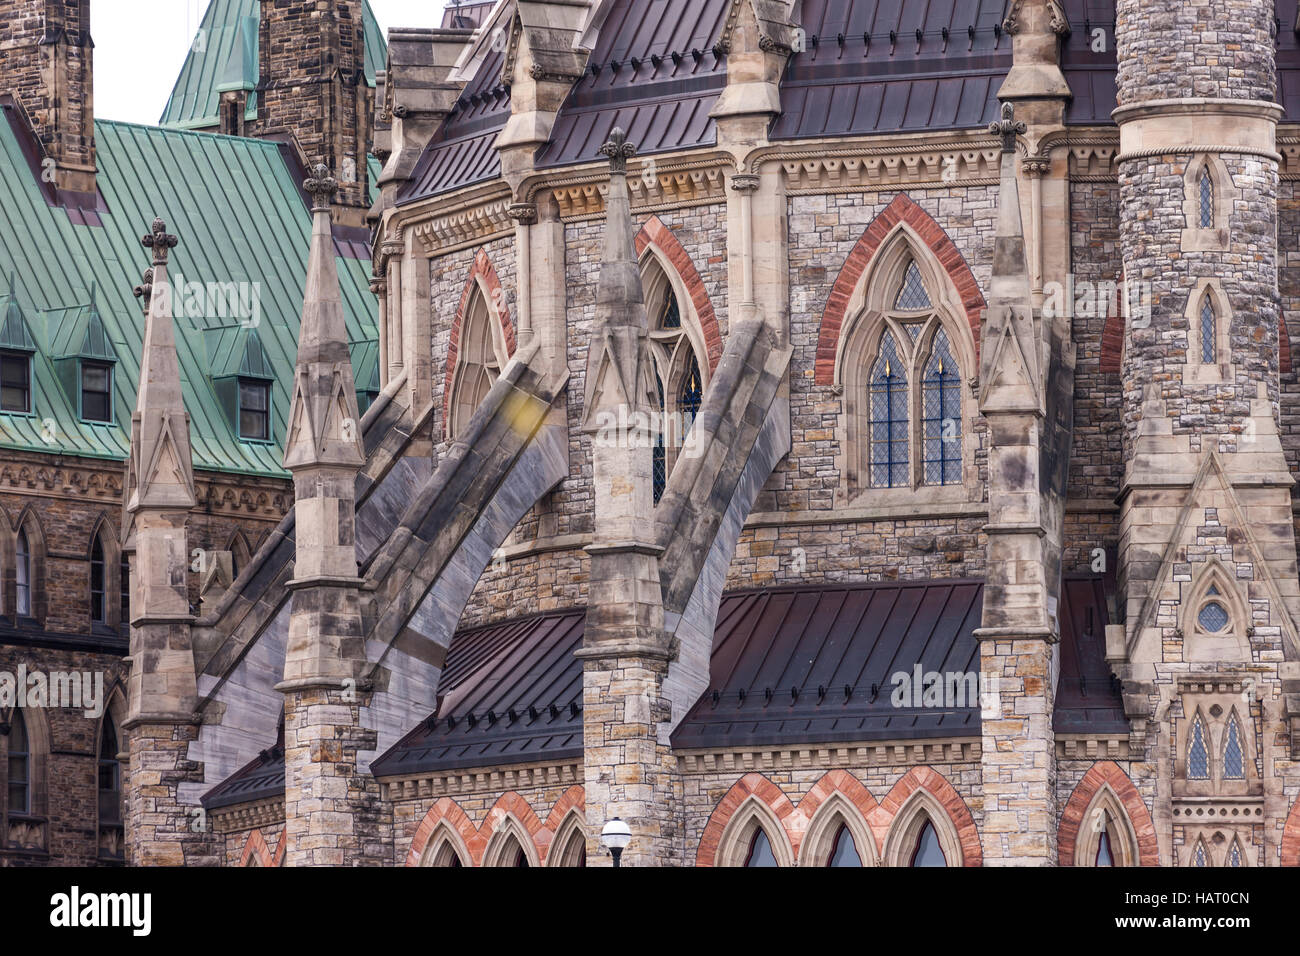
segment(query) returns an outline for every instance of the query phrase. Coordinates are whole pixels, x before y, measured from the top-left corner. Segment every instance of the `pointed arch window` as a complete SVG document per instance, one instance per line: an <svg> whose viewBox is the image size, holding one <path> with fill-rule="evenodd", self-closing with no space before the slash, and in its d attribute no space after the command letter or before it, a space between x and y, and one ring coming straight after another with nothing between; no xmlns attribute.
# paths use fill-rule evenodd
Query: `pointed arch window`
<svg viewBox="0 0 1300 956"><path fill-rule="evenodd" d="M1205 229L1214 228L1214 185L1208 167L1202 169L1199 179L1198 188L1199 212L1199 227Z"/></svg>
<svg viewBox="0 0 1300 956"><path fill-rule="evenodd" d="M450 406L449 436L455 438L464 435L475 412L482 403L499 376L504 363L504 343L498 322L494 321L487 298L482 289L475 287L460 328Z"/></svg>
<svg viewBox="0 0 1300 956"><path fill-rule="evenodd" d="M882 337L879 353L871 378L870 418L871 456L871 482L874 487L883 488L901 487L909 485L909 433L908 382L893 334L887 331Z"/></svg>
<svg viewBox="0 0 1300 956"><path fill-rule="evenodd" d="M914 255L910 238L900 238L877 253L879 274L865 281L861 313L845 336L836 372L845 394L844 466L850 500L869 489L915 489L921 486L961 486L965 480L969 438L964 417L972 411L963 389L962 363L973 359L974 342L963 332L967 329L941 266L924 255Z"/></svg>
<svg viewBox="0 0 1300 956"><path fill-rule="evenodd" d="M836 834L827 866L844 868L864 866L858 852L851 832L846 823L841 823Z"/></svg>
<svg viewBox="0 0 1300 956"><path fill-rule="evenodd" d="M1200 360L1202 364L1216 364L1216 339L1218 322L1212 297L1208 293L1203 297L1200 313Z"/></svg>
<svg viewBox="0 0 1300 956"><path fill-rule="evenodd" d="M1233 867L1240 867L1244 866L1244 862L1242 850L1239 840L1234 841L1229 853L1228 860L1228 866Z"/></svg>
<svg viewBox="0 0 1300 956"><path fill-rule="evenodd" d="M1207 851L1203 842L1198 842L1193 858L1193 866L1198 867L1209 867L1209 856Z"/></svg>
<svg viewBox="0 0 1300 956"><path fill-rule="evenodd" d="M778 866L767 832L759 825L754 831L744 866L748 868L761 868Z"/></svg>
<svg viewBox="0 0 1300 956"><path fill-rule="evenodd" d="M1230 714L1225 731L1223 754L1223 779L1228 780L1245 780L1245 763L1241 732L1235 710Z"/></svg>
<svg viewBox="0 0 1300 956"><path fill-rule="evenodd" d="M21 529L17 536L15 558L16 598L16 610L19 617L32 617L33 613L32 589L33 569L32 553L26 529Z"/></svg>
<svg viewBox="0 0 1300 956"><path fill-rule="evenodd" d="M1188 774L1189 779L1209 779L1209 770L1210 764L1204 724L1199 712L1191 725L1187 762Z"/></svg>
<svg viewBox="0 0 1300 956"><path fill-rule="evenodd" d="M116 728L111 715L106 712L103 717L100 736L98 762L98 779L99 855L101 859L119 860L123 858L123 824L120 764L118 760L119 744Z"/></svg>
<svg viewBox="0 0 1300 956"><path fill-rule="evenodd" d="M641 257L641 270L650 335L650 351L655 371L660 422L653 450L653 479L654 499L657 504L662 497L669 476L688 439L702 404L706 380L702 332L678 282L651 247L647 247Z"/></svg>
<svg viewBox="0 0 1300 956"><path fill-rule="evenodd" d="M927 818L917 837L910 864L911 867L944 867L948 865L937 834L932 821Z"/></svg>
<svg viewBox="0 0 1300 956"><path fill-rule="evenodd" d="M8 776L7 809L10 814L27 814L31 812L32 803L31 792L31 769L32 763L30 741L22 711L16 708L11 713L8 740L8 755L7 764Z"/></svg>
<svg viewBox="0 0 1300 956"><path fill-rule="evenodd" d="M101 537L97 534L92 544L90 567L90 603L92 624L108 625L108 598L104 548Z"/></svg>

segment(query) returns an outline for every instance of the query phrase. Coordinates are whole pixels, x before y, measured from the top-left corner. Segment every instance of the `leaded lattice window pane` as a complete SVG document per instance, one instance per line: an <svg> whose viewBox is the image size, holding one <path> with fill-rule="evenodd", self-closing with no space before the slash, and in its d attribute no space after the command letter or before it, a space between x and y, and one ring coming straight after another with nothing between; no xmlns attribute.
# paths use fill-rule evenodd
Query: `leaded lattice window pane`
<svg viewBox="0 0 1300 956"><path fill-rule="evenodd" d="M1224 749L1224 761L1223 774L1225 779L1239 780L1244 779L1244 758L1239 725L1235 712L1230 717L1227 725Z"/></svg>
<svg viewBox="0 0 1300 956"><path fill-rule="evenodd" d="M1187 770L1189 779L1209 779L1209 768L1208 753L1202 721L1199 715L1194 720L1191 731L1191 740L1188 752Z"/></svg>
<svg viewBox="0 0 1300 956"><path fill-rule="evenodd" d="M696 357L692 354L689 359L686 373L682 380L678 397L678 406L683 418L683 435L688 434L692 423L697 415L702 404L702 394L703 388L699 365Z"/></svg>
<svg viewBox="0 0 1300 956"><path fill-rule="evenodd" d="M1226 627L1229 621L1229 615L1222 605L1216 602L1212 602L1205 605L1198 613L1198 625L1208 633L1218 633Z"/></svg>
<svg viewBox="0 0 1300 956"><path fill-rule="evenodd" d="M1199 867L1208 867L1208 857L1205 848L1203 844L1198 844L1194 858L1194 866Z"/></svg>
<svg viewBox="0 0 1300 956"><path fill-rule="evenodd" d="M909 439L908 385L905 372L892 334L887 331L882 338L878 357L872 372L870 390L871 485L876 488L908 486Z"/></svg>
<svg viewBox="0 0 1300 956"><path fill-rule="evenodd" d="M666 464L666 450L664 441L663 424L662 418L656 431L655 442L652 452L652 477L654 502L658 504L665 490L667 473ZM660 412L664 410L664 389L662 380L656 372L655 376Z"/></svg>
<svg viewBox="0 0 1300 956"><path fill-rule="evenodd" d="M927 309L931 308L931 301L922 279L920 272L915 260L910 260L904 272L904 278L895 305L896 309L909 311Z"/></svg>
<svg viewBox="0 0 1300 956"><path fill-rule="evenodd" d="M1203 301L1200 316L1201 360L1202 364L1214 364L1216 359L1215 339L1216 335L1216 319L1214 307L1208 294Z"/></svg>
<svg viewBox="0 0 1300 956"><path fill-rule="evenodd" d="M1200 177L1199 186L1199 222L1200 228L1213 228L1213 183L1208 170L1203 170Z"/></svg>
<svg viewBox="0 0 1300 956"><path fill-rule="evenodd" d="M1240 867L1243 865L1240 844L1234 841L1230 854L1228 864L1231 867Z"/></svg>
<svg viewBox="0 0 1300 956"><path fill-rule="evenodd" d="M681 329L680 309L675 295L671 288L666 293L663 311L660 318L660 329Z"/></svg>
<svg viewBox="0 0 1300 956"><path fill-rule="evenodd" d="M935 336L931 356L927 364L923 381L923 399L922 420L924 443L924 482L933 485L958 484L962 481L962 421L960 387L960 370L952 356L946 332L940 327Z"/></svg>

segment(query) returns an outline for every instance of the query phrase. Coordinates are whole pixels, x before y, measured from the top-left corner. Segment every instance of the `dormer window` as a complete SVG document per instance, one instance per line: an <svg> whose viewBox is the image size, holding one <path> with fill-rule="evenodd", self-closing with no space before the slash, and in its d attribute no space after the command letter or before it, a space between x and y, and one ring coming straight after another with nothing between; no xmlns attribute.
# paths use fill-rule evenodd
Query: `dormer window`
<svg viewBox="0 0 1300 956"><path fill-rule="evenodd" d="M80 371L81 420L88 422L110 423L114 420L112 402L113 369L112 364L82 360Z"/></svg>
<svg viewBox="0 0 1300 956"><path fill-rule="evenodd" d="M241 440L260 441L271 441L270 412L271 406L270 383L264 380L239 378L239 436Z"/></svg>
<svg viewBox="0 0 1300 956"><path fill-rule="evenodd" d="M25 352L3 351L0 355L0 410L7 413L28 414L32 413L31 394L31 356Z"/></svg>

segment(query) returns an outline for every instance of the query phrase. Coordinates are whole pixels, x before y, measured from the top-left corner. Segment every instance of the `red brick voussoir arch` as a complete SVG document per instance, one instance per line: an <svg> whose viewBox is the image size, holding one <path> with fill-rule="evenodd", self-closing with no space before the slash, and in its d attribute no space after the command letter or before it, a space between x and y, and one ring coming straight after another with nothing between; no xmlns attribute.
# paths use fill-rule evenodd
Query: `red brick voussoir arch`
<svg viewBox="0 0 1300 956"><path fill-rule="evenodd" d="M486 291L489 310L495 312L502 329L508 355L513 357L516 347L514 326L508 310L504 291L498 276L487 254L483 249L479 249L474 258L451 329L446 362L444 396L444 421L449 412L448 407L458 355L460 333L465 316L474 293L480 286L480 279Z"/></svg>
<svg viewBox="0 0 1300 956"><path fill-rule="evenodd" d="M250 861L256 859L258 866L269 868L277 866L280 853L273 857L265 840L260 828L251 831L242 851L240 862L240 867L247 867L251 865ZM282 836L281 843L283 847L284 840Z"/></svg>
<svg viewBox="0 0 1300 956"><path fill-rule="evenodd" d="M794 858L798 858L799 843L803 834L802 828L793 825L796 808L780 788L761 774L751 771L735 783L714 809L706 826L697 852L696 867L711 867L715 865L721 838L731 818L751 795L766 806L780 823L791 846Z"/></svg>
<svg viewBox="0 0 1300 956"><path fill-rule="evenodd" d="M1099 790L1108 785L1122 804L1137 837L1139 866L1159 866L1159 850L1155 827L1145 804L1129 777L1118 765L1110 761L1102 761L1093 765L1076 786L1064 810L1058 830L1058 857L1060 866L1074 866L1077 841L1084 816Z"/></svg>
<svg viewBox="0 0 1300 956"><path fill-rule="evenodd" d="M961 850L964 867L982 867L982 847L980 835L964 799L941 773L927 766L918 766L910 769L891 789L881 803L881 812L869 818L879 846L884 846L888 830L898 813L917 790L923 790L936 800L946 813L956 831Z"/></svg>
<svg viewBox="0 0 1300 956"><path fill-rule="evenodd" d="M430 839L443 822L458 834L470 856L468 866L482 866L484 852L493 834L507 817L512 817L519 822L532 842L539 862L545 862L556 832L572 809L585 810L585 789L580 785L573 785L557 800L543 824L524 797L512 790L503 794L488 812L481 827L476 828L468 816L455 801L447 797L441 798L430 808L417 829L406 859L406 867L419 866Z"/></svg>
<svg viewBox="0 0 1300 956"><path fill-rule="evenodd" d="M1300 799L1297 799L1290 812L1285 823L1281 844L1281 854L1280 865L1285 866L1300 866Z"/></svg>
<svg viewBox="0 0 1300 956"><path fill-rule="evenodd" d="M846 317L846 312L861 279L881 245L899 223L908 225L929 248L952 281L968 318L978 358L982 315L986 302L974 276L960 251L940 226L905 193L901 193L870 224L849 254L830 293L821 323L815 363L815 382L819 385L834 384L835 363L840 336Z"/></svg>
<svg viewBox="0 0 1300 956"><path fill-rule="evenodd" d="M715 371L723 350L716 315L702 280L689 255L675 235L657 216L651 216L636 237L636 250L639 257L648 245L653 244L668 260L682 281L689 296L703 332L710 372Z"/></svg>
<svg viewBox="0 0 1300 956"><path fill-rule="evenodd" d="M833 794L840 794L859 812L872 835L874 855L879 858L881 848L873 822L879 819L881 812L875 798L856 777L841 768L827 772L799 801L797 818L792 818L790 829L798 829L801 842L818 810Z"/></svg>

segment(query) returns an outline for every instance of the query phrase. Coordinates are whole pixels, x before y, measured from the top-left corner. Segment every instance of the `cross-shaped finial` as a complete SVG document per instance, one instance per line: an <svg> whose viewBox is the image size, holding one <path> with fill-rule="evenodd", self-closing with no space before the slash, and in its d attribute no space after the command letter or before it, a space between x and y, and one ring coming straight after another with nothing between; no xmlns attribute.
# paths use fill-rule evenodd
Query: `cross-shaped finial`
<svg viewBox="0 0 1300 956"><path fill-rule="evenodd" d="M1024 134L1027 130L1026 124L1022 121L1015 121L1013 104L1009 102L1003 102L1001 110L1001 119L989 125L989 132L1002 138L1002 151L1006 153L1015 152L1015 139L1017 134Z"/></svg>
<svg viewBox="0 0 1300 956"><path fill-rule="evenodd" d="M149 268L144 272L141 283L133 288L133 292L134 296L140 299L147 306L151 297L154 277L153 269Z"/></svg>
<svg viewBox="0 0 1300 956"><path fill-rule="evenodd" d="M636 154L636 146L627 141L626 133L620 127L615 127L610 134L610 139L598 151L610 159L611 174L626 174L627 168L627 160Z"/></svg>
<svg viewBox="0 0 1300 956"><path fill-rule="evenodd" d="M330 174L329 168L325 164L321 163L312 167L310 178L304 181L304 189L311 195L313 211L329 209L331 201L338 188L338 183Z"/></svg>
<svg viewBox="0 0 1300 956"><path fill-rule="evenodd" d="M151 233L142 237L142 245L153 250L153 265L161 265L166 263L169 250L178 244L177 236L167 234L165 223L162 218L155 218L151 228Z"/></svg>

